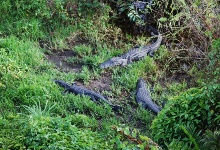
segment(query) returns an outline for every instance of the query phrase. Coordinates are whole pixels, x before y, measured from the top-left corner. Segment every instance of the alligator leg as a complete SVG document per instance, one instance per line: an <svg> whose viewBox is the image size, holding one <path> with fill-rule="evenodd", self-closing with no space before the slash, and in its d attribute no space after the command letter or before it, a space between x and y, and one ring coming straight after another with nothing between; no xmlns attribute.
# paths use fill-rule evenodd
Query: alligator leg
<svg viewBox="0 0 220 150"><path fill-rule="evenodd" d="M152 50L150 51L148 52L150 53L148 53L150 57L153 57L154 55L154 51Z"/></svg>
<svg viewBox="0 0 220 150"><path fill-rule="evenodd" d="M133 63L132 62L132 60L130 56L128 56L127 59L127 64Z"/></svg>
<svg viewBox="0 0 220 150"><path fill-rule="evenodd" d="M98 103L98 102L94 96L92 95L88 95L92 100L93 101L97 103Z"/></svg>

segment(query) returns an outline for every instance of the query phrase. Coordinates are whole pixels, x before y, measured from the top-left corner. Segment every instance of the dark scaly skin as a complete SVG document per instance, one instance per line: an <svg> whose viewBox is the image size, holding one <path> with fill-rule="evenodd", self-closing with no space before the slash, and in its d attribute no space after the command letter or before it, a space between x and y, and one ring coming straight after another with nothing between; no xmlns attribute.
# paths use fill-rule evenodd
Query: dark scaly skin
<svg viewBox="0 0 220 150"><path fill-rule="evenodd" d="M71 85L61 80L54 80L54 82L65 89L65 92L77 94L76 95L78 94L82 96L83 95L89 96L93 101L97 103L98 102L103 101L112 107L113 110L117 111L122 108L120 106L116 106L111 103L105 98L101 95L91 90L89 90L84 87L75 85Z"/></svg>
<svg viewBox="0 0 220 150"><path fill-rule="evenodd" d="M143 58L147 55L153 56L154 51L158 49L160 46L162 40L162 36L159 32L158 37L158 38L156 42L148 46L141 47L139 48L136 47L132 49L128 52L124 54L119 57L114 57L106 61L101 64L100 63L100 68L105 68L117 66L124 66L129 64L135 61L139 60Z"/></svg>
<svg viewBox="0 0 220 150"><path fill-rule="evenodd" d="M146 84L142 78L141 77L138 81L137 85L137 89L136 98L137 103L141 104L143 108L148 109L153 112L153 113L157 115L160 111L161 109L158 105L153 102L150 96L150 94L146 87Z"/></svg>

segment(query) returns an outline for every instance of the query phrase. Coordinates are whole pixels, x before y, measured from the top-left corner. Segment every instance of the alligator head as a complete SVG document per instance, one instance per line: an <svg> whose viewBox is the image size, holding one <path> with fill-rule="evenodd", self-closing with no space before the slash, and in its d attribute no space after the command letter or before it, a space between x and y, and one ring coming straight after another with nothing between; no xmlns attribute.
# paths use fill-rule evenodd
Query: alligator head
<svg viewBox="0 0 220 150"><path fill-rule="evenodd" d="M128 64L127 60L128 61L127 59L120 57L114 57L106 61L101 64L100 63L100 68L106 68L116 66L118 65L123 66L127 65Z"/></svg>
<svg viewBox="0 0 220 150"><path fill-rule="evenodd" d="M138 79L137 87L137 91L139 88L145 88L146 87L145 80L144 82L143 78L139 78L141 79Z"/></svg>
<svg viewBox="0 0 220 150"><path fill-rule="evenodd" d="M62 80L53 80L54 82L65 89L67 89L71 86L70 85Z"/></svg>

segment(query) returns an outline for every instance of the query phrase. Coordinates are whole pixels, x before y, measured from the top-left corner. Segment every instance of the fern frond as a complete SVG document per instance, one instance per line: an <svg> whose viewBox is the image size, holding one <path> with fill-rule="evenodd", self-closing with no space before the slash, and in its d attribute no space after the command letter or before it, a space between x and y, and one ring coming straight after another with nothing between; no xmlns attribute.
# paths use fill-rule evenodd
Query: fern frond
<svg viewBox="0 0 220 150"><path fill-rule="evenodd" d="M192 125L187 125L186 127L184 126L180 126L180 127L183 131L188 137L191 142L193 143L195 150L199 150L200 149L199 145L199 141L201 141L201 131L196 131L196 127Z"/></svg>
<svg viewBox="0 0 220 150"><path fill-rule="evenodd" d="M191 150L191 149L188 145L188 144L182 141L180 141L176 139L174 139L170 144L166 144L167 148L170 150Z"/></svg>
<svg viewBox="0 0 220 150"><path fill-rule="evenodd" d="M212 132L213 131L207 130L205 134L204 133L204 137L201 141L203 142L203 145L204 149L215 150L220 150L220 130Z"/></svg>

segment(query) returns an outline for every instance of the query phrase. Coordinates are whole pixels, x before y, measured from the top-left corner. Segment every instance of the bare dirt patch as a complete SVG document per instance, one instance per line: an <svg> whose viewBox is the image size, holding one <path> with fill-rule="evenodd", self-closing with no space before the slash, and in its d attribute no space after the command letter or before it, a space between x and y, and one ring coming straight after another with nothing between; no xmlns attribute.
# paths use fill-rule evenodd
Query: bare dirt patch
<svg viewBox="0 0 220 150"><path fill-rule="evenodd" d="M49 40L39 40L39 43L40 47L46 50L47 50L45 54L46 54L46 58L51 62L55 64L59 70L66 72L72 71L76 72L80 72L81 70L82 64L76 62L72 63L68 62L68 58L76 57L77 54L72 50L74 47L74 46L82 44L88 43L88 41L85 37L85 35L81 32L77 32L75 33L71 33L71 34L67 39L66 37L66 42L68 46L68 49L57 49L55 45L57 45Z"/></svg>
<svg viewBox="0 0 220 150"><path fill-rule="evenodd" d="M75 85L83 86L89 89L94 90L101 92L105 90L108 91L112 90L111 89L110 85L111 86L112 79L111 81L111 75L105 75L103 76L99 79L94 79L89 82L89 85L84 85L82 82L78 81L74 82L77 84Z"/></svg>
<svg viewBox="0 0 220 150"><path fill-rule="evenodd" d="M48 60L56 65L56 67L60 69L61 71L68 72L70 71L79 72L81 69L82 64L76 64L78 63L73 64L69 64L67 60L71 57L75 57L77 55L71 50L56 51L52 51L52 49L46 56Z"/></svg>
<svg viewBox="0 0 220 150"><path fill-rule="evenodd" d="M46 41L41 40L40 42L39 40L40 47L46 49L46 57L51 63L55 64L58 69L65 72L73 71L79 73L81 70L83 64L82 64L75 62L68 62L68 59L71 58L76 57L80 57L72 50L58 50L54 48L54 44L49 42L49 41L44 40ZM110 91L111 89L111 73L105 73L100 76L102 77L98 79L94 79L89 82L89 85L85 85L82 83L84 82L79 80L75 82L76 85L83 86L91 90L94 90L100 92L105 91L103 90ZM79 32L76 33L72 33L71 36L66 39L67 44L70 49L74 48L74 46L87 43L88 45L89 41L84 37L83 33Z"/></svg>

